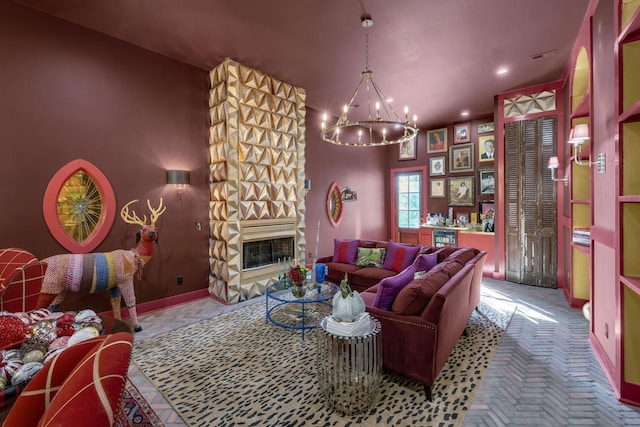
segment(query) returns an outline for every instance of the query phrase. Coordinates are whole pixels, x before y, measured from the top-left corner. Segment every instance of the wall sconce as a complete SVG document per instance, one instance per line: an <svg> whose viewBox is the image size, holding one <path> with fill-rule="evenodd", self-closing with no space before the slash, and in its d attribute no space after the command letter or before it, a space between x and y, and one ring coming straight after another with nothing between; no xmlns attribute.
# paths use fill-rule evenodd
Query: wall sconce
<svg viewBox="0 0 640 427"><path fill-rule="evenodd" d="M599 153L596 162L586 161L581 158L581 152L584 142L590 139L589 132L589 125L585 123L582 124L578 124L571 129L568 143L573 145L573 150L574 162L579 165L587 165L585 166L597 165L597 169L598 173L606 173L606 153Z"/></svg>
<svg viewBox="0 0 640 427"><path fill-rule="evenodd" d="M548 170L549 168L551 172L551 179L556 182L563 182L566 187L568 184L568 179L566 176L562 179L557 178L557 171L559 167L559 164L558 157L554 156L549 158L548 166Z"/></svg>
<svg viewBox="0 0 640 427"><path fill-rule="evenodd" d="M352 202L357 201L358 197L357 192L349 187L347 186L341 193L341 200L344 202Z"/></svg>
<svg viewBox="0 0 640 427"><path fill-rule="evenodd" d="M167 170L167 184L173 184L178 191L179 197L180 198L183 189L185 189L190 183L190 172L183 170Z"/></svg>

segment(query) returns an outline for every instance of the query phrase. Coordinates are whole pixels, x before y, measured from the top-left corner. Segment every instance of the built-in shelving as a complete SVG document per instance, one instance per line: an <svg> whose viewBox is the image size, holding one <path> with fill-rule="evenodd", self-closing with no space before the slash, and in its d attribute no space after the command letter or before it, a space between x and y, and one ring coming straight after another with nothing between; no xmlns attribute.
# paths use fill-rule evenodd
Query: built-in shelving
<svg viewBox="0 0 640 427"><path fill-rule="evenodd" d="M640 0L618 0L620 19L617 40L617 64L619 72L618 93L619 106L618 117L618 144L617 151L619 155L618 182L619 241L618 245L619 287L617 291L621 305L620 324L621 337L615 343L622 356L622 365L616 367L615 377L619 379L621 399L640 404L640 355L640 258L640 249L640 175L637 168L640 163L640 81L637 76L640 65Z"/></svg>

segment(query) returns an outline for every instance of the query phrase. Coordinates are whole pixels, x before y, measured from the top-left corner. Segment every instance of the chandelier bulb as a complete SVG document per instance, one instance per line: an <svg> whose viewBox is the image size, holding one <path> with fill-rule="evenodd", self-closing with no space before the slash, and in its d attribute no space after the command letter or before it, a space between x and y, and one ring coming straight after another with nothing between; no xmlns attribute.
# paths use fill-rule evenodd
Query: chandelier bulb
<svg viewBox="0 0 640 427"><path fill-rule="evenodd" d="M327 118L327 114L325 112L323 115L323 121L326 122L328 117Z"/></svg>

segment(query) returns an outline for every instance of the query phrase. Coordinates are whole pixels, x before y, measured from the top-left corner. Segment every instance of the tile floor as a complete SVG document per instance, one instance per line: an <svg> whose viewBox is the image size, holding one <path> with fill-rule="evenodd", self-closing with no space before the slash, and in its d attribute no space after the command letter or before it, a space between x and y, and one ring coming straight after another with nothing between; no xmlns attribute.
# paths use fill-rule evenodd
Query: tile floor
<svg viewBox="0 0 640 427"><path fill-rule="evenodd" d="M640 426L640 408L619 403L590 346L588 338L588 324L580 310L569 308L561 291L527 286L484 278L483 285L494 298L503 299L506 304L517 304L517 309L501 341L463 424L465 426L510 426L515 425L550 426ZM265 299L259 298L229 307L208 297L182 305L139 316L144 330L136 335L136 342L248 304L263 304ZM129 374L131 380L150 403L166 427L186 426L163 397L148 381L133 362Z"/></svg>

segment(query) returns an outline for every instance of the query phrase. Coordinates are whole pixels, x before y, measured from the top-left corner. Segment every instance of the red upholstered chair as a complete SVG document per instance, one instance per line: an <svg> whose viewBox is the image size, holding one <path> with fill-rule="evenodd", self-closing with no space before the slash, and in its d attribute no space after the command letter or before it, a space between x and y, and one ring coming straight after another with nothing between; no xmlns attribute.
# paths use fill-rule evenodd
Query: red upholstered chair
<svg viewBox="0 0 640 427"><path fill-rule="evenodd" d="M0 249L0 311L21 312L26 312L35 309L47 264L41 262L32 254L22 249L16 248L9 248L7 249Z"/></svg>
<svg viewBox="0 0 640 427"><path fill-rule="evenodd" d="M68 348L53 359L32 379L13 405L3 425L7 427L54 426L115 426L130 359L133 338L130 333L122 332L115 334L103 336L82 342Z"/></svg>

